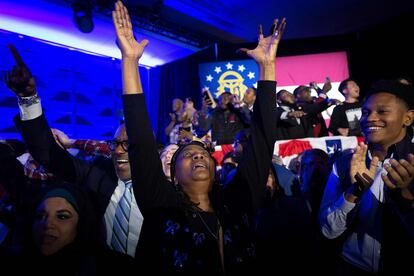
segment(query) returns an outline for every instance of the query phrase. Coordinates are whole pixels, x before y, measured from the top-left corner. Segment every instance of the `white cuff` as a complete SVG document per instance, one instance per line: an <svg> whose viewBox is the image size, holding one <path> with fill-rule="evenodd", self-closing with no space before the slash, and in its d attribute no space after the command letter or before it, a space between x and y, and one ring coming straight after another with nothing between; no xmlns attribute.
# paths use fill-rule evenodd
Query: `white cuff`
<svg viewBox="0 0 414 276"><path fill-rule="evenodd" d="M337 207L337 208L341 210L345 213L349 213L356 205L356 203L348 202L345 198L343 193L340 198L335 204Z"/></svg>
<svg viewBox="0 0 414 276"><path fill-rule="evenodd" d="M34 119L41 116L42 114L42 108L40 99L39 98L39 102L31 105L19 104L20 113L20 117L22 121L25 121Z"/></svg>

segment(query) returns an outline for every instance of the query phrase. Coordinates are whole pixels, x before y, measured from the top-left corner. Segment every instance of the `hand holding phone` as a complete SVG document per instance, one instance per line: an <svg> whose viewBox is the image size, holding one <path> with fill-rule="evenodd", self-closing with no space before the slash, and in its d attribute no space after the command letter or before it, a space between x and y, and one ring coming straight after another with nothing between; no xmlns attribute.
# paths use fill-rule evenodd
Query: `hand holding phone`
<svg viewBox="0 0 414 276"><path fill-rule="evenodd" d="M322 90L324 94L325 94L332 89L331 81L329 77L330 76L327 76L324 84Z"/></svg>
<svg viewBox="0 0 414 276"><path fill-rule="evenodd" d="M202 92L203 98L203 105L205 104L213 108L217 107L216 106L216 104L208 88L203 88Z"/></svg>
<svg viewBox="0 0 414 276"><path fill-rule="evenodd" d="M203 90L202 94L203 92L203 100L206 101L210 100L209 97L207 90ZM210 103L209 105L211 105L211 100Z"/></svg>

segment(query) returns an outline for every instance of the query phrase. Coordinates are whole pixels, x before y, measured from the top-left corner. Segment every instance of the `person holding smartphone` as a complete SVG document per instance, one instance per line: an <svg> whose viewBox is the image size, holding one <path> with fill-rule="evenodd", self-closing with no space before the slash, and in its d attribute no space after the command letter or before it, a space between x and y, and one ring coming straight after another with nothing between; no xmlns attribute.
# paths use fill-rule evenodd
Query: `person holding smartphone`
<svg viewBox="0 0 414 276"><path fill-rule="evenodd" d="M212 141L219 145L226 144L232 144L238 132L243 129L249 127L249 119L242 113L240 109L235 108L231 101L231 92L223 92L218 98L218 103L216 107L209 110L207 108L209 100L204 100L202 111L200 112L198 120L197 133L199 137L204 136L210 129L211 131Z"/></svg>

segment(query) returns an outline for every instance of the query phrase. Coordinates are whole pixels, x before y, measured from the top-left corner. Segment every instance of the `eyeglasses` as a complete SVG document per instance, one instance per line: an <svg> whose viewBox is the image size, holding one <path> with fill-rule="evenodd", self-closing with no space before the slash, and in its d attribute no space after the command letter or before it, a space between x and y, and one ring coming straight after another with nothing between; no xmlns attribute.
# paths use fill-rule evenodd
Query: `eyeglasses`
<svg viewBox="0 0 414 276"><path fill-rule="evenodd" d="M119 144L125 152L128 151L129 144L127 140L122 141L112 140L108 140L107 143L109 147L112 151L114 151L118 148Z"/></svg>

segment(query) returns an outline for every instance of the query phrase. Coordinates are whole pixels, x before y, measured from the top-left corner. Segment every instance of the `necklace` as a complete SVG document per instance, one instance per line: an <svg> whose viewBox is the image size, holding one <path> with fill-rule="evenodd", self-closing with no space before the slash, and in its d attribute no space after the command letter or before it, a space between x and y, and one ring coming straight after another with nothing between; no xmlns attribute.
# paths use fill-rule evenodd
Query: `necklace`
<svg viewBox="0 0 414 276"><path fill-rule="evenodd" d="M201 215L199 211L197 211L195 212L200 219L205 228L206 228L211 235L212 236L213 236L218 242L219 238L218 236L219 232L221 226L219 221L217 218L217 231L215 235L213 232L205 221Z"/></svg>

